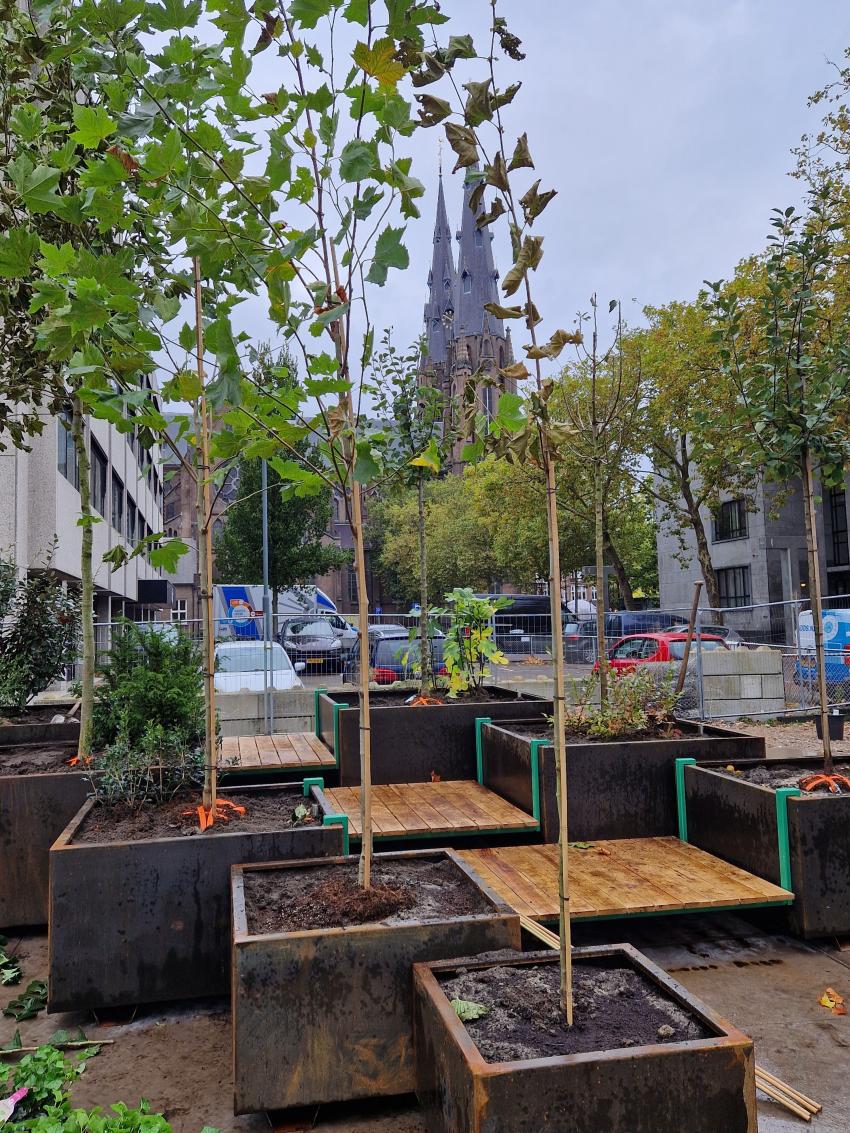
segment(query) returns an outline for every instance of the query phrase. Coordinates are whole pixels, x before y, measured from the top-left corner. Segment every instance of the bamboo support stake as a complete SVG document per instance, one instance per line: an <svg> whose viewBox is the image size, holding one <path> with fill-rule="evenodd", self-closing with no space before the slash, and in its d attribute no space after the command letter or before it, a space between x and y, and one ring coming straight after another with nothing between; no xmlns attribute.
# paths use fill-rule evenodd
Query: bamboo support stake
<svg viewBox="0 0 850 1133"><path fill-rule="evenodd" d="M203 630L205 712L205 767L203 797L203 805L209 815L214 815L217 800L216 731L216 709L214 680L215 662L212 601L212 557L209 429L205 388L203 320L200 264L198 256L193 258L196 330L196 356L197 374L200 386L199 405L200 478L197 487L197 499L200 523L198 549L201 590Z"/></svg>
<svg viewBox="0 0 850 1133"><path fill-rule="evenodd" d="M792 1100L789 1096L779 1089L756 1075L756 1087L773 1100L806 1122L811 1122L811 1112Z"/></svg>
<svg viewBox="0 0 850 1133"><path fill-rule="evenodd" d="M762 1067L756 1065L756 1078L764 1080L778 1089L783 1091L792 1099L804 1108L808 1109L814 1114L821 1112L823 1108L821 1104L808 1097Z"/></svg>
<svg viewBox="0 0 850 1133"><path fill-rule="evenodd" d="M821 578L820 573L817 523L814 499L814 474L811 453L807 445L802 463L802 470L805 524L809 565L809 582L818 688L819 709L822 731L822 746L824 761L824 772L830 776L833 772L833 761L829 731L828 696L824 642Z"/></svg>

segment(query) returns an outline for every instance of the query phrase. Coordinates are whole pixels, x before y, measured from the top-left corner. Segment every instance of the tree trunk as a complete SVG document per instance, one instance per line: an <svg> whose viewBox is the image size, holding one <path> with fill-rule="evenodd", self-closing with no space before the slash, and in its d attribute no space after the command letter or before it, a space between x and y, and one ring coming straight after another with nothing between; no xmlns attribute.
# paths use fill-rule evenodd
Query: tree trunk
<svg viewBox="0 0 850 1133"><path fill-rule="evenodd" d="M205 771L202 803L209 816L214 817L217 798L217 745L216 708L214 678L215 664L212 571L211 515L209 427L205 389L202 299L199 260L195 257L194 264L196 331L196 365L201 390L196 418L196 444L200 443L198 474L196 480L196 512L198 536L198 553L201 593L204 670L205 735Z"/></svg>
<svg viewBox="0 0 850 1133"><path fill-rule="evenodd" d="M690 474L690 460L687 448L687 437L683 435L680 439L681 462L676 465L680 478L681 492L695 537L698 560L705 584L709 606L714 610L720 610L721 604L717 575L711 557L710 546L703 519L693 492ZM717 618L722 621L722 613Z"/></svg>
<svg viewBox="0 0 850 1133"><path fill-rule="evenodd" d="M357 580L359 644L360 650L359 691L361 810L362 843L358 871L358 882L365 888L369 889L371 881L372 846L373 842L371 809L372 797L371 764L370 694L369 684L370 672L370 658L368 624L369 601L366 576L361 486L355 479L352 483L351 495L352 513L352 530L355 554L355 568Z"/></svg>
<svg viewBox="0 0 850 1133"><path fill-rule="evenodd" d="M828 723L828 695L826 674L822 604L822 592L819 559L817 526L814 499L814 477L810 448L805 446L801 460L801 476L803 488L805 527L809 567L809 580L815 648L815 660L818 684L819 710L821 722L824 771L828 775L833 773L833 762Z"/></svg>
<svg viewBox="0 0 850 1133"><path fill-rule="evenodd" d="M428 632L428 599L427 554L425 523L424 472L420 469L418 475L418 520L420 604L419 630L420 648L420 695L429 696L434 686L433 670Z"/></svg>
<svg viewBox="0 0 850 1133"><path fill-rule="evenodd" d="M549 546L549 575L550 615L554 664L553 713L553 734L556 770L559 819L559 921L561 997L567 1025L571 1027L573 1020L570 905L569 888L567 785L565 717L565 686L559 530L557 503L557 487L554 463L549 455L547 441L541 436L547 498L547 530Z"/></svg>
<svg viewBox="0 0 850 1133"><path fill-rule="evenodd" d="M609 558L617 579L619 591L622 596L626 610L633 610L637 608L635 602L633 592L626 568L612 539L606 525L603 529L603 548Z"/></svg>
<svg viewBox="0 0 850 1133"><path fill-rule="evenodd" d="M72 398L72 435L77 461L82 525L80 571L81 583L81 621L82 657L80 720L80 730L78 744L78 756L82 762L90 755L94 690L95 648L94 621L94 591L92 558L93 546L93 519L91 505L90 464L85 438L83 404L75 394Z"/></svg>
<svg viewBox="0 0 850 1133"><path fill-rule="evenodd" d="M596 602L597 652L600 682L600 703L603 708L607 704L608 682L607 654L605 646L605 614L606 610L603 535L604 524L602 490L602 477L601 462L594 458L593 468L594 516L595 538L595 562L597 595Z"/></svg>

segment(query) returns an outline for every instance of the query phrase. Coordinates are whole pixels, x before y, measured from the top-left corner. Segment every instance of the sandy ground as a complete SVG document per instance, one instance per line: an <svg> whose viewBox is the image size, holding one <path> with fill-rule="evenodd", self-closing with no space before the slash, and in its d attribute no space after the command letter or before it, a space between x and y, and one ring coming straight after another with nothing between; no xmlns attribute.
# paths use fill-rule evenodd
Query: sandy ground
<svg viewBox="0 0 850 1133"><path fill-rule="evenodd" d="M731 722L721 721L726 725L751 735L763 735L766 740L766 749L768 758L786 758L791 755L808 755L817 756L822 754L822 742L817 736L814 722L789 722L785 721L767 722L739 721ZM832 750L834 755L850 755L850 722L845 722L845 739L841 741L832 740Z"/></svg>
<svg viewBox="0 0 850 1133"><path fill-rule="evenodd" d="M817 1003L822 991L830 985L850 998L850 954L837 951L831 942L817 948L732 915L715 917L675 917L616 925L582 926L577 932L576 944L628 939L714 1008L754 1038L758 1062L823 1103L824 1111L811 1127L819 1133L845 1133L850 1127L850 1087L846 1084L850 1046L850 1015L838 1018ZM161 1009L143 1009L97 1022L91 1014L41 1016L19 1026L25 1044L44 1042L56 1028L83 1025L89 1036L115 1040L92 1059L73 1096L79 1105L107 1104L118 1099L134 1102L143 1095L171 1121L175 1133L198 1133L207 1124L225 1133L273 1130L282 1133L314 1129L324 1133L426 1133L414 1099L367 1107L344 1106L315 1113L232 1117L229 1009L225 999ZM40 933L11 942L22 958L25 981L47 975L47 939ZM759 1094L759 1128L762 1133L792 1133L803 1125ZM16 1024L0 1015L0 1046L11 1038ZM14 989L0 988L0 1005L14 996Z"/></svg>

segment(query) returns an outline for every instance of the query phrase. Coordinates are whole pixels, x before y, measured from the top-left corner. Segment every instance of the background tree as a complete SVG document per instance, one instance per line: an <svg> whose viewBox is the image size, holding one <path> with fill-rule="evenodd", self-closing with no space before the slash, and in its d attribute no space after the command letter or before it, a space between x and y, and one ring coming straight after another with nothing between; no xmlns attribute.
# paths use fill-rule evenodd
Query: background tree
<svg viewBox="0 0 850 1133"><path fill-rule="evenodd" d="M271 467L268 471L269 583L272 594L272 610L276 610L279 591L309 584L316 576L341 567L350 561L350 553L323 542L332 514L331 489L326 486L317 495L297 497L288 492L290 483ZM261 459L239 461L237 494L224 515L222 528L214 543L214 555L216 570L221 582L254 584L262 582L262 524Z"/></svg>
<svg viewBox="0 0 850 1133"><path fill-rule="evenodd" d="M792 207L774 212L765 263L765 292L754 299L743 300L717 283L711 284L713 321L723 370L737 390L736 413L730 424L753 470L781 484L799 475L802 484L825 773L829 777L833 771L829 732L822 608L822 589L815 508L815 468L826 487L842 484L850 459L850 435L847 428L847 405L850 394L850 321L846 314L837 318L833 303L841 222L836 218L834 202L827 185L811 195L809 211L801 215ZM802 785L811 785L814 777L807 778Z"/></svg>

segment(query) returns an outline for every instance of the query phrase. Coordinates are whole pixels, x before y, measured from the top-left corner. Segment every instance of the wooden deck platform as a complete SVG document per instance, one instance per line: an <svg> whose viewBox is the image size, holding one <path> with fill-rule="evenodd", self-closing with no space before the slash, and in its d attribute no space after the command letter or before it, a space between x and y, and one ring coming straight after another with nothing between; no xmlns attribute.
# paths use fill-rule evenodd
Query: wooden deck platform
<svg viewBox="0 0 850 1133"><path fill-rule="evenodd" d="M674 837L598 841L572 850L570 857L570 887L572 920L577 921L643 915L791 903L793 894ZM549 844L462 850L460 855L497 893L519 913L537 920L555 920L558 916L558 846Z"/></svg>
<svg viewBox="0 0 850 1133"><path fill-rule="evenodd" d="M539 825L532 816L476 782L463 780L373 786L372 806L375 839L431 837L442 834L449 835L536 831ZM338 788L325 788L325 794L331 802L335 812L348 815L349 832L352 839L360 839L360 788Z"/></svg>
<svg viewBox="0 0 850 1133"><path fill-rule="evenodd" d="M280 770L303 771L309 773L336 766L335 756L312 732L233 737L223 737L222 742L222 769L230 773Z"/></svg>

